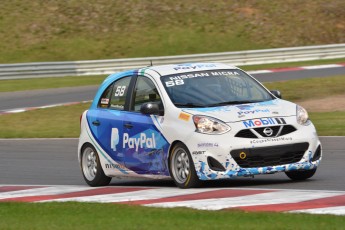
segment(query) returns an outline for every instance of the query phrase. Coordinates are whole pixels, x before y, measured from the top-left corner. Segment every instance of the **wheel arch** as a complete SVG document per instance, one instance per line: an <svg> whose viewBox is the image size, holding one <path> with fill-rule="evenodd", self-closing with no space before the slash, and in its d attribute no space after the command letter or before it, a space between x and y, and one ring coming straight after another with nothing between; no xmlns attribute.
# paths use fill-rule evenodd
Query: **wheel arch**
<svg viewBox="0 0 345 230"><path fill-rule="evenodd" d="M89 146L95 148L95 146L93 146L90 142L87 142L83 143L83 144L80 148L78 152L78 157L80 163L81 161L82 154L85 148Z"/></svg>
<svg viewBox="0 0 345 230"><path fill-rule="evenodd" d="M169 149L167 158L169 169L170 167L170 161L171 153L175 146L179 143L183 144L186 148L190 151L186 144L180 140L176 140L172 142Z"/></svg>

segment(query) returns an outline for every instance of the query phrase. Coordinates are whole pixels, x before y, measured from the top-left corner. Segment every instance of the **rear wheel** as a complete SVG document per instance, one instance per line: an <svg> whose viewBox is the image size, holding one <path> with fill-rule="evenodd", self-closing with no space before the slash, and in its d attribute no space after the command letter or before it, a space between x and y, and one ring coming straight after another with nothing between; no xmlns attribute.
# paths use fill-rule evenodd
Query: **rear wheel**
<svg viewBox="0 0 345 230"><path fill-rule="evenodd" d="M299 171L293 171L285 172L288 177L293 180L300 181L308 179L312 177L315 173L317 169L318 168L315 168L311 170Z"/></svg>
<svg viewBox="0 0 345 230"><path fill-rule="evenodd" d="M109 184L111 180L111 178L106 176L101 166L97 151L96 151L94 147L90 145L89 145L85 147L84 147L82 152L81 161L82 174L87 184L93 187L100 186L105 186Z"/></svg>
<svg viewBox="0 0 345 230"><path fill-rule="evenodd" d="M171 152L169 166L170 174L172 177L176 185L181 188L187 188L196 187L200 185L200 181L197 176L194 166L194 164L189 151L187 147L181 143L177 143L173 148Z"/></svg>

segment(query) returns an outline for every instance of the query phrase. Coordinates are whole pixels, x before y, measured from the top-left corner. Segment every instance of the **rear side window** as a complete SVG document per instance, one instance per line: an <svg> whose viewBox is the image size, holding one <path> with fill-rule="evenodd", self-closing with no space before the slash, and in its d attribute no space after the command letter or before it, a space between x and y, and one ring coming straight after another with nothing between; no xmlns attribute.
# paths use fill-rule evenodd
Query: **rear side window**
<svg viewBox="0 0 345 230"><path fill-rule="evenodd" d="M109 107L111 94L113 88L113 84L111 84L103 93L98 103L98 107L101 108L107 108Z"/></svg>
<svg viewBox="0 0 345 230"><path fill-rule="evenodd" d="M98 108L110 108L120 110L124 110L124 108L126 100L128 88L131 78L129 77L125 77L115 82L108 87L103 93L98 103Z"/></svg>
<svg viewBox="0 0 345 230"><path fill-rule="evenodd" d="M127 94L131 78L132 77L126 77L116 81L113 85L113 86L110 99L110 104L109 108L119 110L124 110Z"/></svg>

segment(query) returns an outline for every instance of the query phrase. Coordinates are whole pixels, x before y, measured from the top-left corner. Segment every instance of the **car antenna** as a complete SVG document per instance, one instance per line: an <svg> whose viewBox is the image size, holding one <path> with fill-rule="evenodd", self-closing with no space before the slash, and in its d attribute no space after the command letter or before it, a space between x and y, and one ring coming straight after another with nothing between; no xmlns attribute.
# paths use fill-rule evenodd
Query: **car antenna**
<svg viewBox="0 0 345 230"><path fill-rule="evenodd" d="M153 63L151 59L150 62L150 66L153 66Z"/></svg>

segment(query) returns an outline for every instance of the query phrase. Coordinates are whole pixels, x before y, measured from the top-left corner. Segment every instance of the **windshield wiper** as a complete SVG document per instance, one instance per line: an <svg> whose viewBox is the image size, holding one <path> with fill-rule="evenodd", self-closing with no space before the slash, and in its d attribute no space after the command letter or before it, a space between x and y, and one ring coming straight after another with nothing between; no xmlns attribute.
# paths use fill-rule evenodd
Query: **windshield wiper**
<svg viewBox="0 0 345 230"><path fill-rule="evenodd" d="M254 103L263 102L261 101L256 101L245 100L241 101L230 101L217 103L211 104L206 105L206 107L213 107L217 106L232 105L241 104Z"/></svg>
<svg viewBox="0 0 345 230"><path fill-rule="evenodd" d="M205 105L198 104L192 103L174 103L174 105L178 107L193 108L198 108L205 107Z"/></svg>

